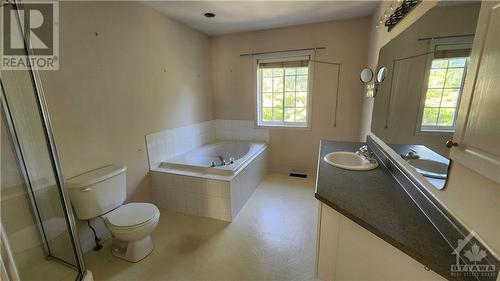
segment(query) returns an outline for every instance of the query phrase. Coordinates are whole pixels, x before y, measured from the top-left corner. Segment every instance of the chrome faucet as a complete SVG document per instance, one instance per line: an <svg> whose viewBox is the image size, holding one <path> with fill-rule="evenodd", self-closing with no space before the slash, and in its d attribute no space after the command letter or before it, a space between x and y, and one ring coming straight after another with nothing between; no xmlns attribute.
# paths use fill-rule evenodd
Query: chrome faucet
<svg viewBox="0 0 500 281"><path fill-rule="evenodd" d="M226 164L226 163L224 159L221 155L216 156L218 157L221 162L221 166L227 165Z"/></svg>
<svg viewBox="0 0 500 281"><path fill-rule="evenodd" d="M414 149L410 148L406 155L401 154L402 158L406 160L415 159L419 159L420 157L420 156Z"/></svg>
<svg viewBox="0 0 500 281"><path fill-rule="evenodd" d="M367 145L363 145L363 146L359 148L356 152L357 155L363 158L371 163L376 163L375 156L374 158L374 153L370 151Z"/></svg>

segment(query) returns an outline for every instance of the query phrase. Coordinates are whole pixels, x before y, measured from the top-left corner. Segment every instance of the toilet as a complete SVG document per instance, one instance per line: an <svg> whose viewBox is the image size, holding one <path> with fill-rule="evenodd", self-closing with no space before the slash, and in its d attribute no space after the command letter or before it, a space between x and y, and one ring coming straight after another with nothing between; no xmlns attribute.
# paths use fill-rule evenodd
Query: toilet
<svg viewBox="0 0 500 281"><path fill-rule="evenodd" d="M113 255L131 262L138 262L150 254L154 248L151 236L159 221L160 213L158 209L155 205L148 203L133 203L123 204L126 198L126 175L127 167L118 165L109 165L80 175L66 180L65 187L68 191L73 208L77 218L81 220L87 220L98 217L102 218L113 236L112 251Z"/></svg>

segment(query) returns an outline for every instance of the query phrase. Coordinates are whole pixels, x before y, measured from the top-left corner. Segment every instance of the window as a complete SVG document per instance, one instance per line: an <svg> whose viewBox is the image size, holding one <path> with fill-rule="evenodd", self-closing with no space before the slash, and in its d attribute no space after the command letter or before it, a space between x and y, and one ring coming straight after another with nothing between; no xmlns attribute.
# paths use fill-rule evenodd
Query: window
<svg viewBox="0 0 500 281"><path fill-rule="evenodd" d="M310 111L310 79L311 77L309 65L310 56L295 57L268 59L257 59L257 125L262 126L293 127L308 127Z"/></svg>
<svg viewBox="0 0 500 281"><path fill-rule="evenodd" d="M470 51L470 47L458 46L452 47L436 46L434 52L428 71L428 79L425 91L425 97L421 111L421 117L420 130L431 132L453 132L454 130L461 94L463 90L464 83Z"/></svg>

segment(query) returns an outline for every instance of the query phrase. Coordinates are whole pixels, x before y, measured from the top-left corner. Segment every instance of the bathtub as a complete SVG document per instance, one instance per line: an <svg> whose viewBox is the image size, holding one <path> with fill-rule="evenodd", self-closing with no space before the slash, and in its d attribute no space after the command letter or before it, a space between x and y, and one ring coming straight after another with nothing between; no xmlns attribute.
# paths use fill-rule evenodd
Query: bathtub
<svg viewBox="0 0 500 281"><path fill-rule="evenodd" d="M267 144L256 142L232 141L219 141L204 145L184 154L165 160L159 166L151 168L152 187L154 203L159 207L187 214L207 217L232 222L260 183L267 169ZM227 161L234 157L233 163L221 166L212 167L212 163L220 164L219 155Z"/></svg>
<svg viewBox="0 0 500 281"><path fill-rule="evenodd" d="M161 163L161 167L174 170L181 170L196 172L204 174L210 174L226 176L232 176L236 174L257 155L265 149L266 145L265 143L246 142L238 141L222 141L208 144L187 153L167 160ZM232 162L222 166L219 156L223 158L227 162L233 160Z"/></svg>

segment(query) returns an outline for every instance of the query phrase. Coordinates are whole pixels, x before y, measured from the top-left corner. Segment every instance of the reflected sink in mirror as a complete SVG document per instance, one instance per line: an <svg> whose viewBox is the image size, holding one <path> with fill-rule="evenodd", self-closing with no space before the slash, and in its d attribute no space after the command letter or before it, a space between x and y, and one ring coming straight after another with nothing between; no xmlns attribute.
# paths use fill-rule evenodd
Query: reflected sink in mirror
<svg viewBox="0 0 500 281"><path fill-rule="evenodd" d="M429 177L439 179L447 179L448 164L443 163L439 162L429 159L411 159L407 161L411 165L421 174L426 177Z"/></svg>
<svg viewBox="0 0 500 281"><path fill-rule="evenodd" d="M448 168L450 161L446 158L423 145L419 145L415 144L411 145L407 144L403 145L399 144L389 144L390 147L402 157L402 160L408 163L419 173L423 176L438 189L444 189Z"/></svg>
<svg viewBox="0 0 500 281"><path fill-rule="evenodd" d="M357 154L353 152L334 152L328 154L324 156L324 160L329 164L336 167L348 170L354 170L361 171L372 170L378 167L378 163L374 158L371 162L364 157Z"/></svg>

